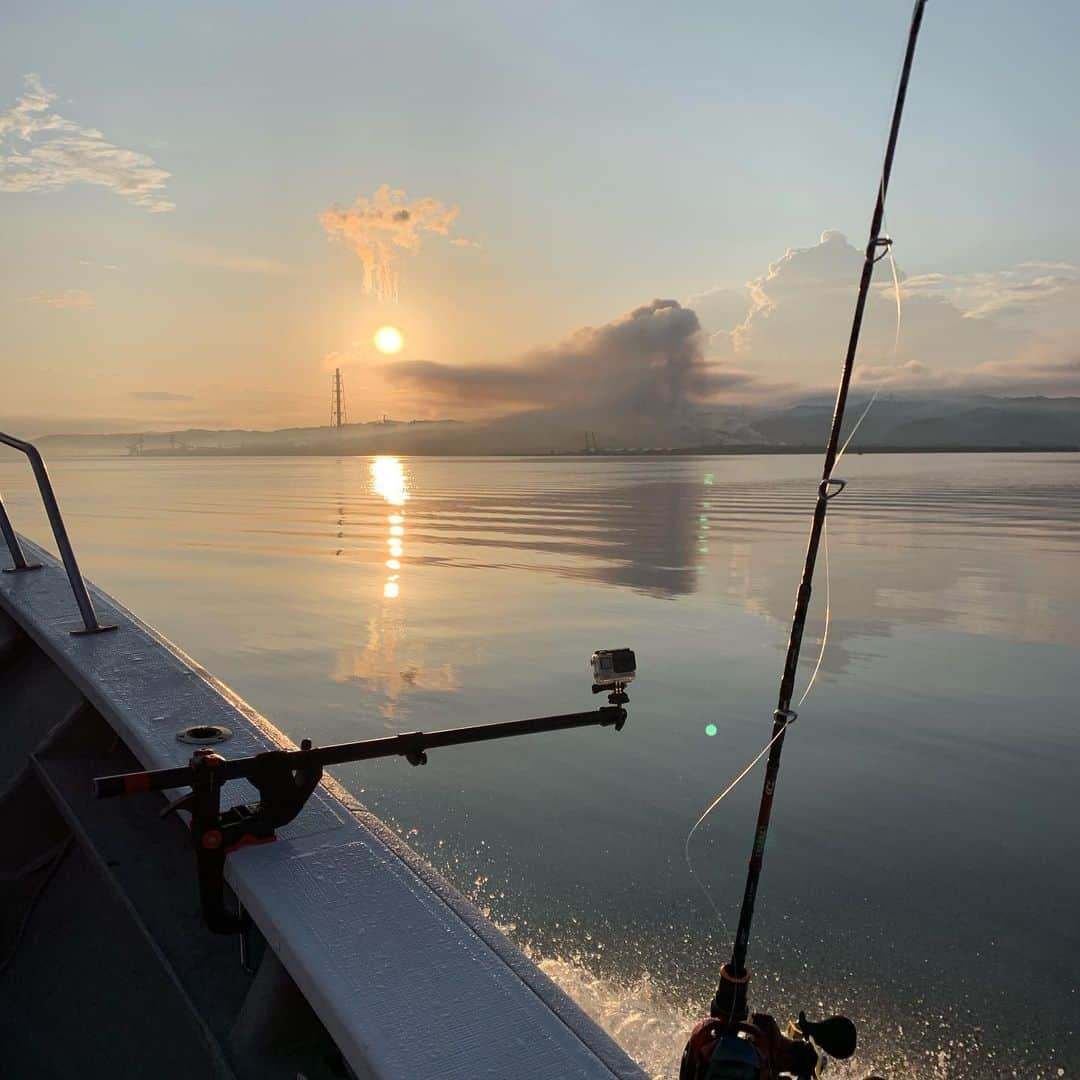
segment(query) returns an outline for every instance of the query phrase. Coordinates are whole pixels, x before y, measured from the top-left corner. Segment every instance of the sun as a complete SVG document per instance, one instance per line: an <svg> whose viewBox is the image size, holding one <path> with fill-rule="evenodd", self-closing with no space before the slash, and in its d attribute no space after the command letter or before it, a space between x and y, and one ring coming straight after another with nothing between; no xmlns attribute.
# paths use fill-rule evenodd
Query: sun
<svg viewBox="0 0 1080 1080"><path fill-rule="evenodd" d="M379 328L375 333L373 339L376 348L383 354L396 354L402 349L404 342L403 334L394 326L386 325Z"/></svg>

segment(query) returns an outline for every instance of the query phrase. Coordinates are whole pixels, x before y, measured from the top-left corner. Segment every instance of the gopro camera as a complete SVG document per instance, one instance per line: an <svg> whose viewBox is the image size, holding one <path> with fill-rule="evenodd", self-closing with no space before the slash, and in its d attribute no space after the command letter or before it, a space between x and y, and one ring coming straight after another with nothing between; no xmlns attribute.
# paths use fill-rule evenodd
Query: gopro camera
<svg viewBox="0 0 1080 1080"><path fill-rule="evenodd" d="M621 648L609 650L598 650L592 654L593 692L598 693L607 688L624 686L634 679L636 672L636 658L633 650L628 648Z"/></svg>

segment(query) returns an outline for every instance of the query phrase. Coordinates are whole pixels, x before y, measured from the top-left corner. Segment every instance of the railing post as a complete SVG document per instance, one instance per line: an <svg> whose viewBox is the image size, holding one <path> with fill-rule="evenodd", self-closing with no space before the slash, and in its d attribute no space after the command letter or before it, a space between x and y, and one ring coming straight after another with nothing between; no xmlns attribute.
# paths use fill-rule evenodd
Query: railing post
<svg viewBox="0 0 1080 1080"><path fill-rule="evenodd" d="M117 629L112 625L104 625L99 622L67 533L44 461L38 449L32 444L0 432L0 442L22 452L29 460L64 567L84 624L83 628L70 632L74 634L91 634ZM15 533L6 514L0 505L0 527L16 564L15 570L29 569Z"/></svg>
<svg viewBox="0 0 1080 1080"><path fill-rule="evenodd" d="M10 573L40 569L40 564L32 564L27 562L17 535L14 530L1 498L0 499L0 530L6 543L14 564L11 568L5 568L3 572Z"/></svg>

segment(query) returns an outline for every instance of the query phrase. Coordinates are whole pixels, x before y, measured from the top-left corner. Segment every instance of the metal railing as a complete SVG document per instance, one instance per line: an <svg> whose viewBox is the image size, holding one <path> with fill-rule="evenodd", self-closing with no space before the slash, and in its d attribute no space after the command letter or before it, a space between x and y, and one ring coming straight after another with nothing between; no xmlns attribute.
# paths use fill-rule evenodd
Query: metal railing
<svg viewBox="0 0 1080 1080"><path fill-rule="evenodd" d="M84 624L83 628L71 632L75 634L91 634L117 629L112 625L103 625L99 621L72 547L43 458L37 448L30 443L0 432L0 442L26 455L30 463L39 491L64 567ZM29 563L0 497L0 529L15 565L4 571L15 573L40 569L40 564Z"/></svg>

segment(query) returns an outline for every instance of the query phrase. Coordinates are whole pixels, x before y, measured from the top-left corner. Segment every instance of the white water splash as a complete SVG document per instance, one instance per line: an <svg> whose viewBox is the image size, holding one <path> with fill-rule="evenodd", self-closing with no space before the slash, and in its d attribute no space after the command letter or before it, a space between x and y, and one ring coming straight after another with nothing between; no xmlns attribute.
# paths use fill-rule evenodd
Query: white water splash
<svg viewBox="0 0 1080 1080"><path fill-rule="evenodd" d="M647 972L627 985L596 976L581 961L533 956L541 970L563 990L639 1064L652 1080L667 1080L677 1076L680 1056L688 1033L700 1016L688 1003L681 1006L665 999L653 984Z"/></svg>
<svg viewBox="0 0 1080 1080"><path fill-rule="evenodd" d="M860 1023L860 1048L853 1062L829 1062L825 1080L863 1080L870 1075L894 1080L984 1080L988 1076L1029 1080L1053 1080L1068 1076L1064 1067L1037 1061L1050 1048L1019 1044L1007 1058L983 1047L977 1032L942 1015L913 1024L907 1029L890 1019L877 1026L863 1019ZM626 983L595 975L580 958L543 958L525 946L530 958L631 1056L652 1080L675 1080L686 1036L702 1013L692 1002L673 1002L660 991L646 973ZM807 1011L825 1013L823 1007ZM777 1016L781 1026L788 1018Z"/></svg>
<svg viewBox="0 0 1080 1080"><path fill-rule="evenodd" d="M790 963L804 970L797 1001L791 1002L782 970L758 970L756 1004L767 1009L771 1001L781 1027L802 1007L814 1018L836 1012L850 1015L859 1027L859 1050L853 1062L830 1062L824 1080L865 1080L869 1077L903 1080L1060 1080L1076 1076L1070 1030L1060 1045L1047 1045L1021 1026L1003 1028L960 1004L933 1011L928 1000L915 1001L915 1017L899 1023L887 984L854 984L836 975L820 984L805 979L806 962L793 955ZM710 986L699 987L689 996L671 992L646 969L622 977L596 973L606 944L585 933L587 944L562 948L557 944L538 945L527 922L506 918L507 894L476 868L491 856L474 852L468 857L435 858L441 870L463 887L473 903L642 1068L650 1080L677 1080L680 1057L689 1031L704 1014L711 993ZM419 830L400 830L408 841L415 842ZM569 921L577 930L580 921L571 915ZM633 945L620 943L633 954Z"/></svg>

